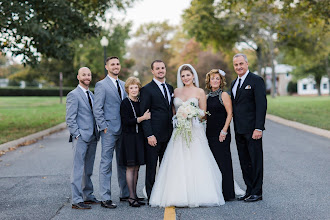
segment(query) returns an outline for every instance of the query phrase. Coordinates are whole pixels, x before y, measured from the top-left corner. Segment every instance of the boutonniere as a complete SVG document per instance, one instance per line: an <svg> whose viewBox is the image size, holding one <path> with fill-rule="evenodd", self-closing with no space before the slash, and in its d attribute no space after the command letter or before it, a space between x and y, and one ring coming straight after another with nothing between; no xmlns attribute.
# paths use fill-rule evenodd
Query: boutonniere
<svg viewBox="0 0 330 220"><path fill-rule="evenodd" d="M248 85L244 88L247 89L251 89L251 87L252 86Z"/></svg>
<svg viewBox="0 0 330 220"><path fill-rule="evenodd" d="M174 93L172 93L171 95L172 99L174 97Z"/></svg>

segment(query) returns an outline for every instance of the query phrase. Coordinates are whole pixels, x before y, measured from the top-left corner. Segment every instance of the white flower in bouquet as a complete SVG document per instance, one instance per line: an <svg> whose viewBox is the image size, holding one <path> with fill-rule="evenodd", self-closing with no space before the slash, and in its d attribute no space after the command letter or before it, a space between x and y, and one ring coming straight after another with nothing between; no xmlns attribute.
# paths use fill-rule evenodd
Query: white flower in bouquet
<svg viewBox="0 0 330 220"><path fill-rule="evenodd" d="M178 109L176 114L173 118L173 125L175 126L176 130L174 138L178 137L176 136L178 135L182 135L186 142L187 146L189 146L189 145L192 140L192 121L195 120L201 120L201 118L205 116L205 112L201 109L196 106L195 103L191 102L184 102Z"/></svg>

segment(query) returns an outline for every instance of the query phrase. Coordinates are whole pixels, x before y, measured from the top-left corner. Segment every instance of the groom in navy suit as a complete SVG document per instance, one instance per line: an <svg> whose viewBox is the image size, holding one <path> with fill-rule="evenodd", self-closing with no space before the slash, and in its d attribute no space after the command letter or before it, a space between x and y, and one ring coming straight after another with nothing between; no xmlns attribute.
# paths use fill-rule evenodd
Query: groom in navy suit
<svg viewBox="0 0 330 220"><path fill-rule="evenodd" d="M154 77L152 81L146 85L141 89L140 96L141 101L140 106L141 112L145 112L148 108L151 114L151 119L142 122L143 132L148 141L146 148L146 192L149 200L155 179L157 163L158 158L161 163L168 142L171 136L173 128L172 127L172 119L173 115L172 106L173 87L165 82L166 71L166 67L164 62L160 60L154 60L151 65L151 71Z"/></svg>
<svg viewBox="0 0 330 220"><path fill-rule="evenodd" d="M246 202L254 202L262 199L263 167L263 161L262 138L264 128L267 105L265 86L264 80L260 77L248 70L248 61L245 54L236 54L233 58L234 69L238 76L238 78L233 81L231 85L233 109L233 116L235 133L235 137L243 178L247 187L245 196L240 197L239 200L243 200Z"/></svg>

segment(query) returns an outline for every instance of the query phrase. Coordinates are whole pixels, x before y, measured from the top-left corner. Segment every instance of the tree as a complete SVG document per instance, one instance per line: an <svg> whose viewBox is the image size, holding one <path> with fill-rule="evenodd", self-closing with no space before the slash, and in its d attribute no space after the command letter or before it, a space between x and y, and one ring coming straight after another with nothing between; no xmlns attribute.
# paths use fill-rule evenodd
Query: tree
<svg viewBox="0 0 330 220"><path fill-rule="evenodd" d="M233 46L244 43L244 45L254 50L256 54L258 62L258 71L261 75L261 70L267 63L271 64L273 72L273 83L275 86L275 76L273 60L275 59L275 29L280 17L278 15L278 7L269 0L250 1L240 0L233 1L229 0L216 1L208 0L197 1L193 0L190 8L185 11L184 15L185 27L192 36L195 36L197 41L213 46L217 49L229 54L233 54ZM272 94L275 95L274 89ZM269 60L265 59L269 56Z"/></svg>
<svg viewBox="0 0 330 220"><path fill-rule="evenodd" d="M23 55L23 63L35 65L39 62L40 53L45 57L63 60L70 60L73 53L71 42L74 40L94 36L100 31L97 20L103 17L106 10L113 7L120 9L124 9L130 6L136 0L126 0L122 1L116 0L97 0L99 1L89 0L74 1L68 0L51 0L47 1L33 0L24 1L18 0L4 1L0 2L0 47L3 52L11 52L14 56L19 55Z"/></svg>
<svg viewBox="0 0 330 220"><path fill-rule="evenodd" d="M227 57L223 54L219 52L214 53L210 47L205 50L200 43L196 42L195 39L186 39L186 42L183 41L182 38L181 38L175 40L179 41L176 53L173 53L173 56L170 62L170 64L178 69L179 66L185 63L191 64L196 70L198 74L199 82L199 87L205 89L205 80L206 74L212 69L221 69L227 73L226 77L229 82L233 75L230 73L229 68L227 64ZM174 44L173 40L171 43Z"/></svg>
<svg viewBox="0 0 330 220"><path fill-rule="evenodd" d="M167 21L162 22L153 22L141 25L135 34L137 38L136 42L131 46L130 50L130 58L135 60L135 65L133 69L139 72L139 75L142 82L146 82L150 80L152 76L150 72L150 65L153 60L158 59L162 60L165 62L167 69L167 78L171 83L175 82L176 78L172 77L175 71L175 70L169 63L172 56L172 48L170 42L172 37L176 31L175 27L169 25Z"/></svg>
<svg viewBox="0 0 330 220"><path fill-rule="evenodd" d="M285 54L283 61L289 64L298 66L293 73L298 77L313 76L316 82L316 86L318 90L318 95L321 95L320 86L321 78L326 75L328 76L330 85L330 72L329 68L330 50L330 42L329 21L330 7L327 1L313 1L301 0L296 4L289 0L284 0L283 10L286 12L280 15L288 22L279 24L278 29L282 32L279 36L280 48Z"/></svg>
<svg viewBox="0 0 330 220"><path fill-rule="evenodd" d="M65 60L48 58L44 56L41 57L41 61L35 66L28 66L24 69L14 74L10 78L13 80L23 80L29 82L38 81L47 82L50 86L59 85L59 72L63 72L63 82L65 86L73 86L77 84L77 79L76 77L78 69L83 66L86 66L90 68L93 76L91 85L94 85L99 80L104 78L104 66L103 49L100 44L101 36L108 36L109 44L107 48L107 54L111 56L118 56L122 63L122 68L121 75L124 79L129 74L128 70L134 63L133 61L124 59L124 56L126 52L126 41L129 37L128 33L129 33L131 25L129 24L116 24L111 31L107 30L102 30L101 35L99 36L83 40L77 40L72 43L73 47L73 52L72 56Z"/></svg>
<svg viewBox="0 0 330 220"><path fill-rule="evenodd" d="M131 23L126 23L122 24L114 24L110 30L106 29L102 30L99 36L84 40L78 40L74 42L74 47L75 51L74 56L74 62L73 66L76 71L82 66L87 66L92 70L93 78L97 81L104 78L104 74L103 49L100 44L101 36L106 36L109 41L109 43L106 49L107 56L115 56L119 57L124 68L127 67L126 64L130 67L132 61L126 61L123 56L127 53L127 49L126 42L129 38L129 32L131 28ZM121 75L123 77L129 73L125 73L122 68Z"/></svg>

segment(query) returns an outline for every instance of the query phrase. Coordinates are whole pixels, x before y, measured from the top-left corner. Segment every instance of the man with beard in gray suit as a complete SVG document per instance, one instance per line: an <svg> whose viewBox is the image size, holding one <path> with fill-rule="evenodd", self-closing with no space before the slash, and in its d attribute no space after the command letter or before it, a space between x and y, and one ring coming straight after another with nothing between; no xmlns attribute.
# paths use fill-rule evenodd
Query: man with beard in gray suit
<svg viewBox="0 0 330 220"><path fill-rule="evenodd" d="M100 203L93 194L93 185L91 180L91 176L93 172L94 161L97 143L99 139L99 135L94 117L92 112L94 95L89 91L89 87L92 77L90 69L86 67L83 67L79 69L77 77L79 83L77 87L67 95L66 108L66 122L70 132L70 142L72 142L73 154L73 165L71 177L72 199L72 208L77 209L89 209L92 207L87 204L95 204Z"/></svg>
<svg viewBox="0 0 330 220"><path fill-rule="evenodd" d="M121 80L117 79L121 69L120 61L118 57L108 57L106 60L105 67L109 74L102 80L96 83L95 90L95 103L93 110L96 121L100 131L102 146L100 168L99 173L101 202L101 206L107 208L116 208L117 206L111 199L111 187L112 165L114 150L116 150L117 172L120 191L120 201L124 201L128 199L129 195L126 179L126 167L118 165L121 140L121 127L120 106L122 101L127 95L125 91L125 83Z"/></svg>

